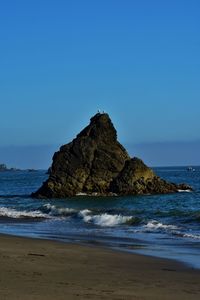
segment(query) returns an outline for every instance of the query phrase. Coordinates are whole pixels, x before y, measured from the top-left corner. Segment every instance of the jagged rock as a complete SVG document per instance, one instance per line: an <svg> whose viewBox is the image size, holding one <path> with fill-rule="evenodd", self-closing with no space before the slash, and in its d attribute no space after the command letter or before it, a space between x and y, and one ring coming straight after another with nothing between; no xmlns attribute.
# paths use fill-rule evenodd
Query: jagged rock
<svg viewBox="0 0 200 300"><path fill-rule="evenodd" d="M136 158L131 159L124 147L117 141L117 133L110 119L108 114L98 114L91 118L90 123L86 128L82 130L72 142L61 147L59 151L54 154L49 178L38 191L32 194L33 197L52 198L63 198L83 193L94 195L110 195L117 194L121 195L142 194L163 193L176 192L180 189L190 189L185 185L178 185L164 181L155 175L153 171L144 164L140 159Z"/></svg>
<svg viewBox="0 0 200 300"><path fill-rule="evenodd" d="M111 182L110 189L113 193L120 195L143 194L156 194L160 193L161 194L177 192L179 190L183 190L190 189L190 187L183 184L177 185L173 183L166 182L166 181L156 176L154 172L143 163L143 161L135 157L135 158L129 160L125 162L125 166L115 179Z"/></svg>

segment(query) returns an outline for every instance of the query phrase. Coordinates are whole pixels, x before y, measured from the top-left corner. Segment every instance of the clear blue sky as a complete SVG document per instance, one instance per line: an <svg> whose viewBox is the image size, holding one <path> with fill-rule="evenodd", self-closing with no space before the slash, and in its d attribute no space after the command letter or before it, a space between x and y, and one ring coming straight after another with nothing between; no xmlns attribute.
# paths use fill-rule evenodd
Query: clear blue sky
<svg viewBox="0 0 200 300"><path fill-rule="evenodd" d="M1 106L0 129L0 161L25 167L24 156L20 157L20 150L26 146L28 150L26 166L43 167L50 164L51 151L59 145L70 141L88 122L90 117L99 109L108 111L118 131L119 140L129 148L132 155L136 154L151 164L169 164L200 163L200 159L194 149L194 145L200 145L200 16L200 0L170 0L166 1L154 0L70 0L29 0L7 0L0 3L0 102ZM173 161L164 149L165 144L175 149ZM181 160L176 150L176 145L185 151ZM145 150L149 147L154 150L151 157Z"/></svg>

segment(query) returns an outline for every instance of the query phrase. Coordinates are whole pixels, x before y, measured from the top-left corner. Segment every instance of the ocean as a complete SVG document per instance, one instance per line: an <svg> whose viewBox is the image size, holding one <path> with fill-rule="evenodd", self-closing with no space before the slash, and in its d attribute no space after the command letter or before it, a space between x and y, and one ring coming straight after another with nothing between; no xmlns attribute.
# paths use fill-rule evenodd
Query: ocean
<svg viewBox="0 0 200 300"><path fill-rule="evenodd" d="M107 247L119 250L178 260L196 268L200 268L200 167L195 167L193 171L188 171L186 167L167 167L163 168L153 168L157 175L169 181L177 183L187 183L195 189L191 192L181 192L175 194L117 197L95 197L82 195L73 198L61 199L31 199L30 194L38 189L47 177L46 171L10 171L0 172L0 233L29 237L55 240Z"/></svg>

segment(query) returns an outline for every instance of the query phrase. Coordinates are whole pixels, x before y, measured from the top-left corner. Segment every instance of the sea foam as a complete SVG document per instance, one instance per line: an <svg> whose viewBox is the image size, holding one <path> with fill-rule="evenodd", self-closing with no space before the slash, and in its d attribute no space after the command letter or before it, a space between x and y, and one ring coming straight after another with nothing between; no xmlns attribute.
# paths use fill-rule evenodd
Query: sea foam
<svg viewBox="0 0 200 300"><path fill-rule="evenodd" d="M71 215L71 214L76 212L77 211L71 208L63 207L58 207L54 205L52 205L49 203L48 203L43 206L44 210L47 210L49 214L49 215L54 216L67 216Z"/></svg>
<svg viewBox="0 0 200 300"><path fill-rule="evenodd" d="M198 239L199 240L200 239L200 235L198 234L190 234L187 233L183 234L183 237L194 239Z"/></svg>
<svg viewBox="0 0 200 300"><path fill-rule="evenodd" d="M157 230L162 229L169 230L167 229L172 230L178 229L177 228L177 226L168 224L164 224L155 220L152 220L148 222L144 227L148 229L149 230Z"/></svg>
<svg viewBox="0 0 200 300"><path fill-rule="evenodd" d="M110 227L126 223L132 219L132 217L131 216L113 215L106 213L101 214L97 215L91 215L91 211L87 209L86 209L79 212L79 215L83 218L84 222L90 223L94 223L95 225L102 226L102 227L106 226Z"/></svg>
<svg viewBox="0 0 200 300"><path fill-rule="evenodd" d="M0 207L0 217L17 218L48 218L50 217L46 214L45 214L38 210L32 211L30 212L25 210L21 211L17 210L12 208Z"/></svg>

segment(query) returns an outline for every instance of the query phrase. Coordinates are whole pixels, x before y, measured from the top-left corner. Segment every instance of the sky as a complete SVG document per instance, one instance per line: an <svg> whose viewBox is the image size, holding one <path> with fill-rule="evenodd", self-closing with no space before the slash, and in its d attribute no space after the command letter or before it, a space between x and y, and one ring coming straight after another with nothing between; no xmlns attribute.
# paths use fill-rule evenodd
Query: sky
<svg viewBox="0 0 200 300"><path fill-rule="evenodd" d="M200 164L200 117L200 20L199 16L200 6L199 0L170 0L166 1L154 0L96 0L33 0L9 0L0 2L0 102L1 106L0 129L0 162L23 168L45 168L50 165L53 153L60 145L70 142L82 128L88 124L90 118L100 109L108 112L118 132L119 141L126 146L132 156L137 155L150 165L177 165Z"/></svg>

